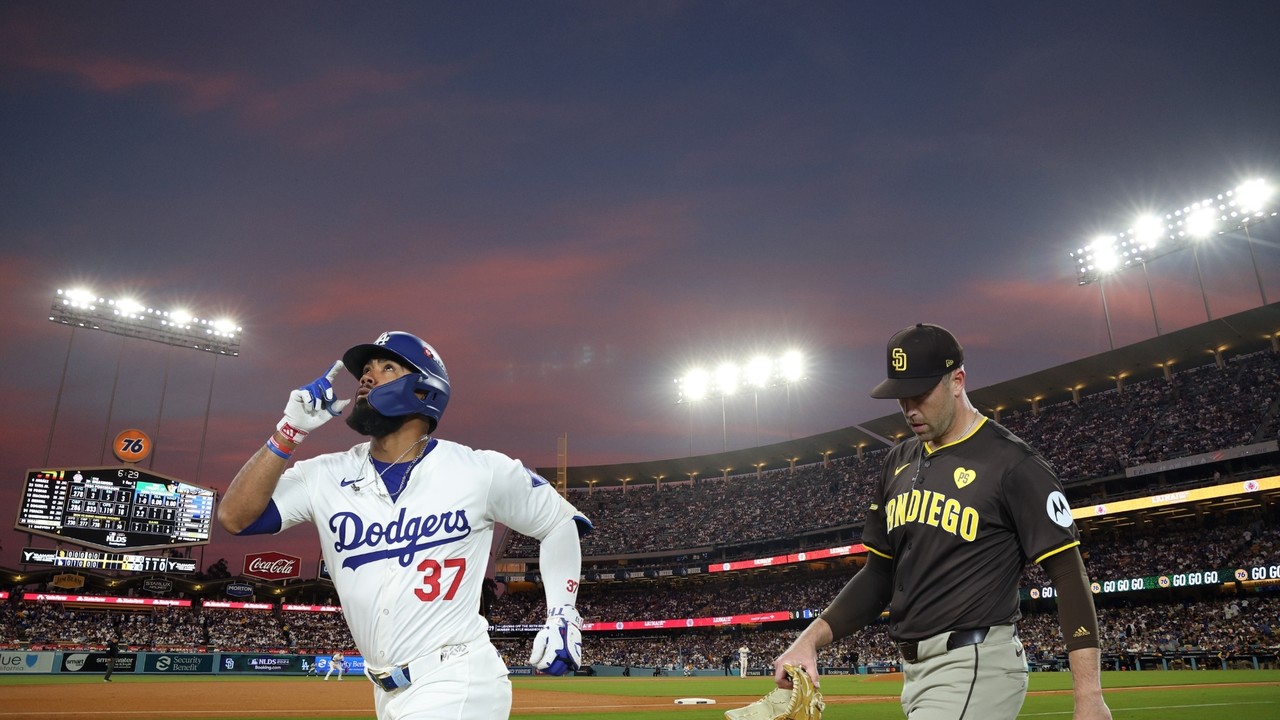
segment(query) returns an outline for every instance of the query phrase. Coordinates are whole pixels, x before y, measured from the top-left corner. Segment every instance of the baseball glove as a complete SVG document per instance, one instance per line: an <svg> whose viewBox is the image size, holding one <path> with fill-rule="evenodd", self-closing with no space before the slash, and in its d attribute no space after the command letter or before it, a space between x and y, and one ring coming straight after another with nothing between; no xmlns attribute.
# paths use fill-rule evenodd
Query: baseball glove
<svg viewBox="0 0 1280 720"><path fill-rule="evenodd" d="M821 694L815 687L812 680L803 668L785 663L784 670L792 681L793 689L776 688L762 698L747 706L725 712L725 720L821 720L821 712L826 707Z"/></svg>

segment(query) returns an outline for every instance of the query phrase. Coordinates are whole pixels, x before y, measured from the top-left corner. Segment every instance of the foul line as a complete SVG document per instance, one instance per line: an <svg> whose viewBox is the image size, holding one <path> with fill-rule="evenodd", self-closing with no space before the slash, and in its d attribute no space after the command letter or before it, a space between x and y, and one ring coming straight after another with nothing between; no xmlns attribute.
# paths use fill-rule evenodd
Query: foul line
<svg viewBox="0 0 1280 720"><path fill-rule="evenodd" d="M1220 707L1233 707L1247 705L1264 705L1275 704L1275 701L1248 701L1246 702L1193 704L1120 708L1110 708L1113 715L1123 712L1177 709ZM1054 712L1021 713L1020 717L1030 717L1064 715L1072 715L1074 711L1052 711Z"/></svg>

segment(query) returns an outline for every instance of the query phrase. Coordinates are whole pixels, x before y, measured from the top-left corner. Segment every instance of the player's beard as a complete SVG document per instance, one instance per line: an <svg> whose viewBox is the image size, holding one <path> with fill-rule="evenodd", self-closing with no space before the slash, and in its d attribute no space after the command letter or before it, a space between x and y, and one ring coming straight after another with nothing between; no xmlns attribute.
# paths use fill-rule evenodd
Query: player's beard
<svg viewBox="0 0 1280 720"><path fill-rule="evenodd" d="M394 417L381 414L368 402L367 398L358 398L353 406L352 411L345 421L350 428L362 435L377 438L385 437L398 430L412 417L411 415Z"/></svg>

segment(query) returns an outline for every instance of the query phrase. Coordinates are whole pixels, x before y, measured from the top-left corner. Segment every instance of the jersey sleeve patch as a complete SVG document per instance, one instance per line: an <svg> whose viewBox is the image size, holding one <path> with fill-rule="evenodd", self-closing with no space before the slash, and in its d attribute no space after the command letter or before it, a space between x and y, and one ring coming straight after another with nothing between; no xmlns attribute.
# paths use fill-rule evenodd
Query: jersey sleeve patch
<svg viewBox="0 0 1280 720"><path fill-rule="evenodd" d="M526 467L525 470L531 479L532 485L534 488L550 484L547 480L535 472Z"/></svg>
<svg viewBox="0 0 1280 720"><path fill-rule="evenodd" d="M1046 513L1051 520L1060 527L1067 528L1071 527L1073 520L1071 509L1068 501L1062 492L1055 490L1049 494L1046 500Z"/></svg>

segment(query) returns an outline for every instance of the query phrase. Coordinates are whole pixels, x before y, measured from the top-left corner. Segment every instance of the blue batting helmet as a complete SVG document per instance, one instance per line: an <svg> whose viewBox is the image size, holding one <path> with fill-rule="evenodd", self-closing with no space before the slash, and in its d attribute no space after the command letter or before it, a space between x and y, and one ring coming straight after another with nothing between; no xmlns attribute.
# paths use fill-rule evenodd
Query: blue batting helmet
<svg viewBox="0 0 1280 720"><path fill-rule="evenodd" d="M416 371L373 389L367 399L376 411L387 416L423 415L433 421L432 430L438 424L450 397L450 385L445 365L433 347L418 337L407 332L383 332L373 343L354 346L343 355L342 363L358 380L362 377L365 365L373 357L389 357Z"/></svg>

